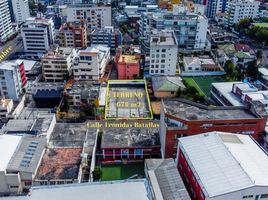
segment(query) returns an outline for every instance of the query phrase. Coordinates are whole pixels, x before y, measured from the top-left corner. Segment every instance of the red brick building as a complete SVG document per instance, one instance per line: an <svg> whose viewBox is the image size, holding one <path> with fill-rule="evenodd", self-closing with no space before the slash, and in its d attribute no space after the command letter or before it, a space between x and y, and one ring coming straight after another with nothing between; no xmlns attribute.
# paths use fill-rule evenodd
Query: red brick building
<svg viewBox="0 0 268 200"><path fill-rule="evenodd" d="M251 109L244 107L216 107L210 108L206 106L185 100L179 99L173 100L163 100L161 104L160 130L161 152L165 158L171 157L175 157L177 148L177 139L181 137L213 131L224 131L234 133L251 135L254 139L259 139L260 134L264 131L266 124L267 116L261 115L256 112L254 106L251 106Z"/></svg>

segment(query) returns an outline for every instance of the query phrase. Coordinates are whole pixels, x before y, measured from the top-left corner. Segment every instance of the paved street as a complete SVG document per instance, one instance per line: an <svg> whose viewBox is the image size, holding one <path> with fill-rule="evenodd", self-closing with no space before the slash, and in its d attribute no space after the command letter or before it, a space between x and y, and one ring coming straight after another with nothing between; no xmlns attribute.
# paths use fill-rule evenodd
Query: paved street
<svg viewBox="0 0 268 200"><path fill-rule="evenodd" d="M4 61L10 57L15 53L22 50L23 46L22 40L20 36L17 36L17 37L10 41L5 44L4 46L0 47L0 62Z"/></svg>

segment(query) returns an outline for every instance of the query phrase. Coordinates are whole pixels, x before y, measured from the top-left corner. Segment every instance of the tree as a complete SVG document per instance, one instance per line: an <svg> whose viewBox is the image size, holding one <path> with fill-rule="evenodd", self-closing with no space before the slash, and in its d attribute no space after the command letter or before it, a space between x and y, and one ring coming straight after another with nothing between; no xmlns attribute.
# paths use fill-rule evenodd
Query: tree
<svg viewBox="0 0 268 200"><path fill-rule="evenodd" d="M99 167L95 167L94 171L92 173L93 177L93 181L99 181L102 177L102 172L100 168Z"/></svg>
<svg viewBox="0 0 268 200"><path fill-rule="evenodd" d="M239 74L237 70L231 60L228 60L225 62L224 69L226 73L225 79L228 81L233 81L237 80Z"/></svg>
<svg viewBox="0 0 268 200"><path fill-rule="evenodd" d="M263 54L263 51L262 50L258 50L256 54L257 59L261 59Z"/></svg>
<svg viewBox="0 0 268 200"><path fill-rule="evenodd" d="M246 29L247 29L251 26L252 20L251 18L243 18L245 19L241 19L236 25L236 29L240 32L243 32L244 33Z"/></svg>
<svg viewBox="0 0 268 200"><path fill-rule="evenodd" d="M254 26L250 28L247 32L248 35L251 39L264 46L267 45L268 45L268 31L267 29L263 27Z"/></svg>
<svg viewBox="0 0 268 200"><path fill-rule="evenodd" d="M247 63L246 72L247 77L253 78L251 79L254 81L258 80L259 74L257 64L257 60L253 60L253 61Z"/></svg>

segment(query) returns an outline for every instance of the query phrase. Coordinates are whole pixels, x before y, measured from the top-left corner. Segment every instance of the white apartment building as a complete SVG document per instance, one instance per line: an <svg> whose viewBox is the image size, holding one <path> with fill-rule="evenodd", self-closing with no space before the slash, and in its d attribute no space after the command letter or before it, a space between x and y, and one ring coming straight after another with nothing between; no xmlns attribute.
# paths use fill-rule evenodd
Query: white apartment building
<svg viewBox="0 0 268 200"><path fill-rule="evenodd" d="M27 136L9 135L0 135L0 148L1 152L5 152L0 155L0 195L4 195L21 193L24 189L28 189L32 186L32 181L37 171L39 164L40 166L42 156L43 156L46 143L46 138L44 137Z"/></svg>
<svg viewBox="0 0 268 200"><path fill-rule="evenodd" d="M49 46L54 43L55 37L55 32L54 23L52 19L53 18L46 19L48 18L36 18L32 17L27 19L25 24L23 24L21 30L21 34L23 39L24 51L26 52L39 53L43 53L49 50Z"/></svg>
<svg viewBox="0 0 268 200"><path fill-rule="evenodd" d="M178 44L178 48L182 50L188 51L197 50L207 50L210 48L210 44L206 36L207 36L208 20L206 16L195 13L190 12L184 9L179 9L174 12L168 12L159 10L159 12L151 12L143 13L140 22L140 32L146 41L154 29L159 31L166 29L173 30L175 34Z"/></svg>
<svg viewBox="0 0 268 200"><path fill-rule="evenodd" d="M28 0L12 0L12 5L14 16L15 22L19 23L23 23L24 22L30 17L30 13L29 8Z"/></svg>
<svg viewBox="0 0 268 200"><path fill-rule="evenodd" d="M106 26L111 26L111 7L110 5L104 6L83 5L85 4L81 5L79 5L71 6L67 7L67 21L70 22L81 21L79 20L83 19L87 20L87 24L90 31L91 30L98 28L103 28Z"/></svg>
<svg viewBox="0 0 268 200"><path fill-rule="evenodd" d="M13 30L12 29L10 14L8 6L8 0L0 0L0 41L6 41L7 38L11 35Z"/></svg>
<svg viewBox="0 0 268 200"><path fill-rule="evenodd" d="M67 78L71 75L72 71L72 68L75 57L77 56L78 50L77 50L73 48L67 48L59 47L54 50L49 51L46 55L43 56L41 60L42 66L42 71L43 77L46 81L55 82L67 81Z"/></svg>
<svg viewBox="0 0 268 200"><path fill-rule="evenodd" d="M105 46L99 45L94 45L92 46L87 48L79 51L79 54L75 61L75 63L73 67L73 71L74 79L77 80L97 80L101 77L105 70L105 68L110 58L110 48Z"/></svg>
<svg viewBox="0 0 268 200"><path fill-rule="evenodd" d="M255 18L258 16L258 12L260 4L260 1L252 0L235 0L229 2L227 7L226 10L225 24L229 26L238 23L241 19L248 18Z"/></svg>
<svg viewBox="0 0 268 200"><path fill-rule="evenodd" d="M176 75L176 69L178 50L178 44L175 35L173 31L162 30L162 31L157 32L152 34L150 38L150 55L149 74L152 75L166 75L164 76L172 75Z"/></svg>
<svg viewBox="0 0 268 200"><path fill-rule="evenodd" d="M23 92L23 87L25 86L26 82L26 80L24 76L23 78L23 73L20 72L24 70L24 67L22 70L22 66L14 62L10 61L0 62L0 80L1 78L0 85L0 95L2 98L11 99L15 101L18 101Z"/></svg>

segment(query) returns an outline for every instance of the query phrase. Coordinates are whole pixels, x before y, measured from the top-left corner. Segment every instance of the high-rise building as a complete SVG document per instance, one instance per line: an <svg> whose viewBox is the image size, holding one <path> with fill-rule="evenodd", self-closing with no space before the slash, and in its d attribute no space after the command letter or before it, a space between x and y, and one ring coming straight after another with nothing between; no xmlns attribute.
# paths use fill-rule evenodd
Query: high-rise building
<svg viewBox="0 0 268 200"><path fill-rule="evenodd" d="M162 31L157 32L152 34L150 38L150 57L149 74L152 75L175 75L176 73L176 69L178 50L178 44L175 35L173 31L162 30Z"/></svg>
<svg viewBox="0 0 268 200"><path fill-rule="evenodd" d="M252 0L232 0L234 1L230 1L227 6L226 11L225 23L229 26L238 23L241 19L248 18L252 18L252 19L257 17L260 4L260 1Z"/></svg>
<svg viewBox="0 0 268 200"><path fill-rule="evenodd" d="M13 99L11 100L17 101L19 100L23 92L23 88L24 88L27 82L23 61L20 60L19 62L13 61L7 61L0 63L0 75L1 79L0 86L1 93L2 98Z"/></svg>
<svg viewBox="0 0 268 200"><path fill-rule="evenodd" d="M178 44L178 49L189 50L203 50L209 48L210 45L207 39L207 34L208 20L206 16L191 12L184 9L178 8L178 10L171 12L160 11L158 12L149 12L143 13L140 22L140 32L144 39L148 40L153 30L158 30L158 31L166 29L173 30L175 34Z"/></svg>
<svg viewBox="0 0 268 200"><path fill-rule="evenodd" d="M29 8L28 0L12 0L12 5L14 17L15 22L20 23L22 23L26 21L26 19L30 17L30 13Z"/></svg>
<svg viewBox="0 0 268 200"><path fill-rule="evenodd" d="M54 23L52 19L53 18L32 18L32 17L27 19L26 23L22 25L21 29L22 39L23 37L24 51L27 52L35 52L33 53L39 52L43 53L49 50L49 46L54 43L55 35Z"/></svg>
<svg viewBox="0 0 268 200"><path fill-rule="evenodd" d="M220 13L224 13L226 9L228 2L228 0L211 0L207 2L206 9L206 14L207 18L212 19L214 19L216 14Z"/></svg>
<svg viewBox="0 0 268 200"><path fill-rule="evenodd" d="M68 22L62 25L61 26L59 30L59 38L60 46L63 47L83 48L87 47L87 27L86 20L82 20L78 22Z"/></svg>
<svg viewBox="0 0 268 200"><path fill-rule="evenodd" d="M10 14L8 5L8 1L6 0L0 0L0 42L2 41L6 41L8 38L12 33L12 28Z"/></svg>
<svg viewBox="0 0 268 200"><path fill-rule="evenodd" d="M87 20L87 24L90 31L97 28L102 28L106 26L111 26L111 6L109 5L105 5L99 6L91 5L79 4L72 6L68 6L66 11L67 15L67 21L70 22L81 21L79 20L83 19Z"/></svg>
<svg viewBox="0 0 268 200"><path fill-rule="evenodd" d="M41 60L42 64L43 78L47 81L55 82L59 82L67 80L69 76L70 76L72 72L72 68L75 56L76 57L78 52L79 51L73 48L65 48L59 47L54 50L49 51L46 55L43 56Z"/></svg>

